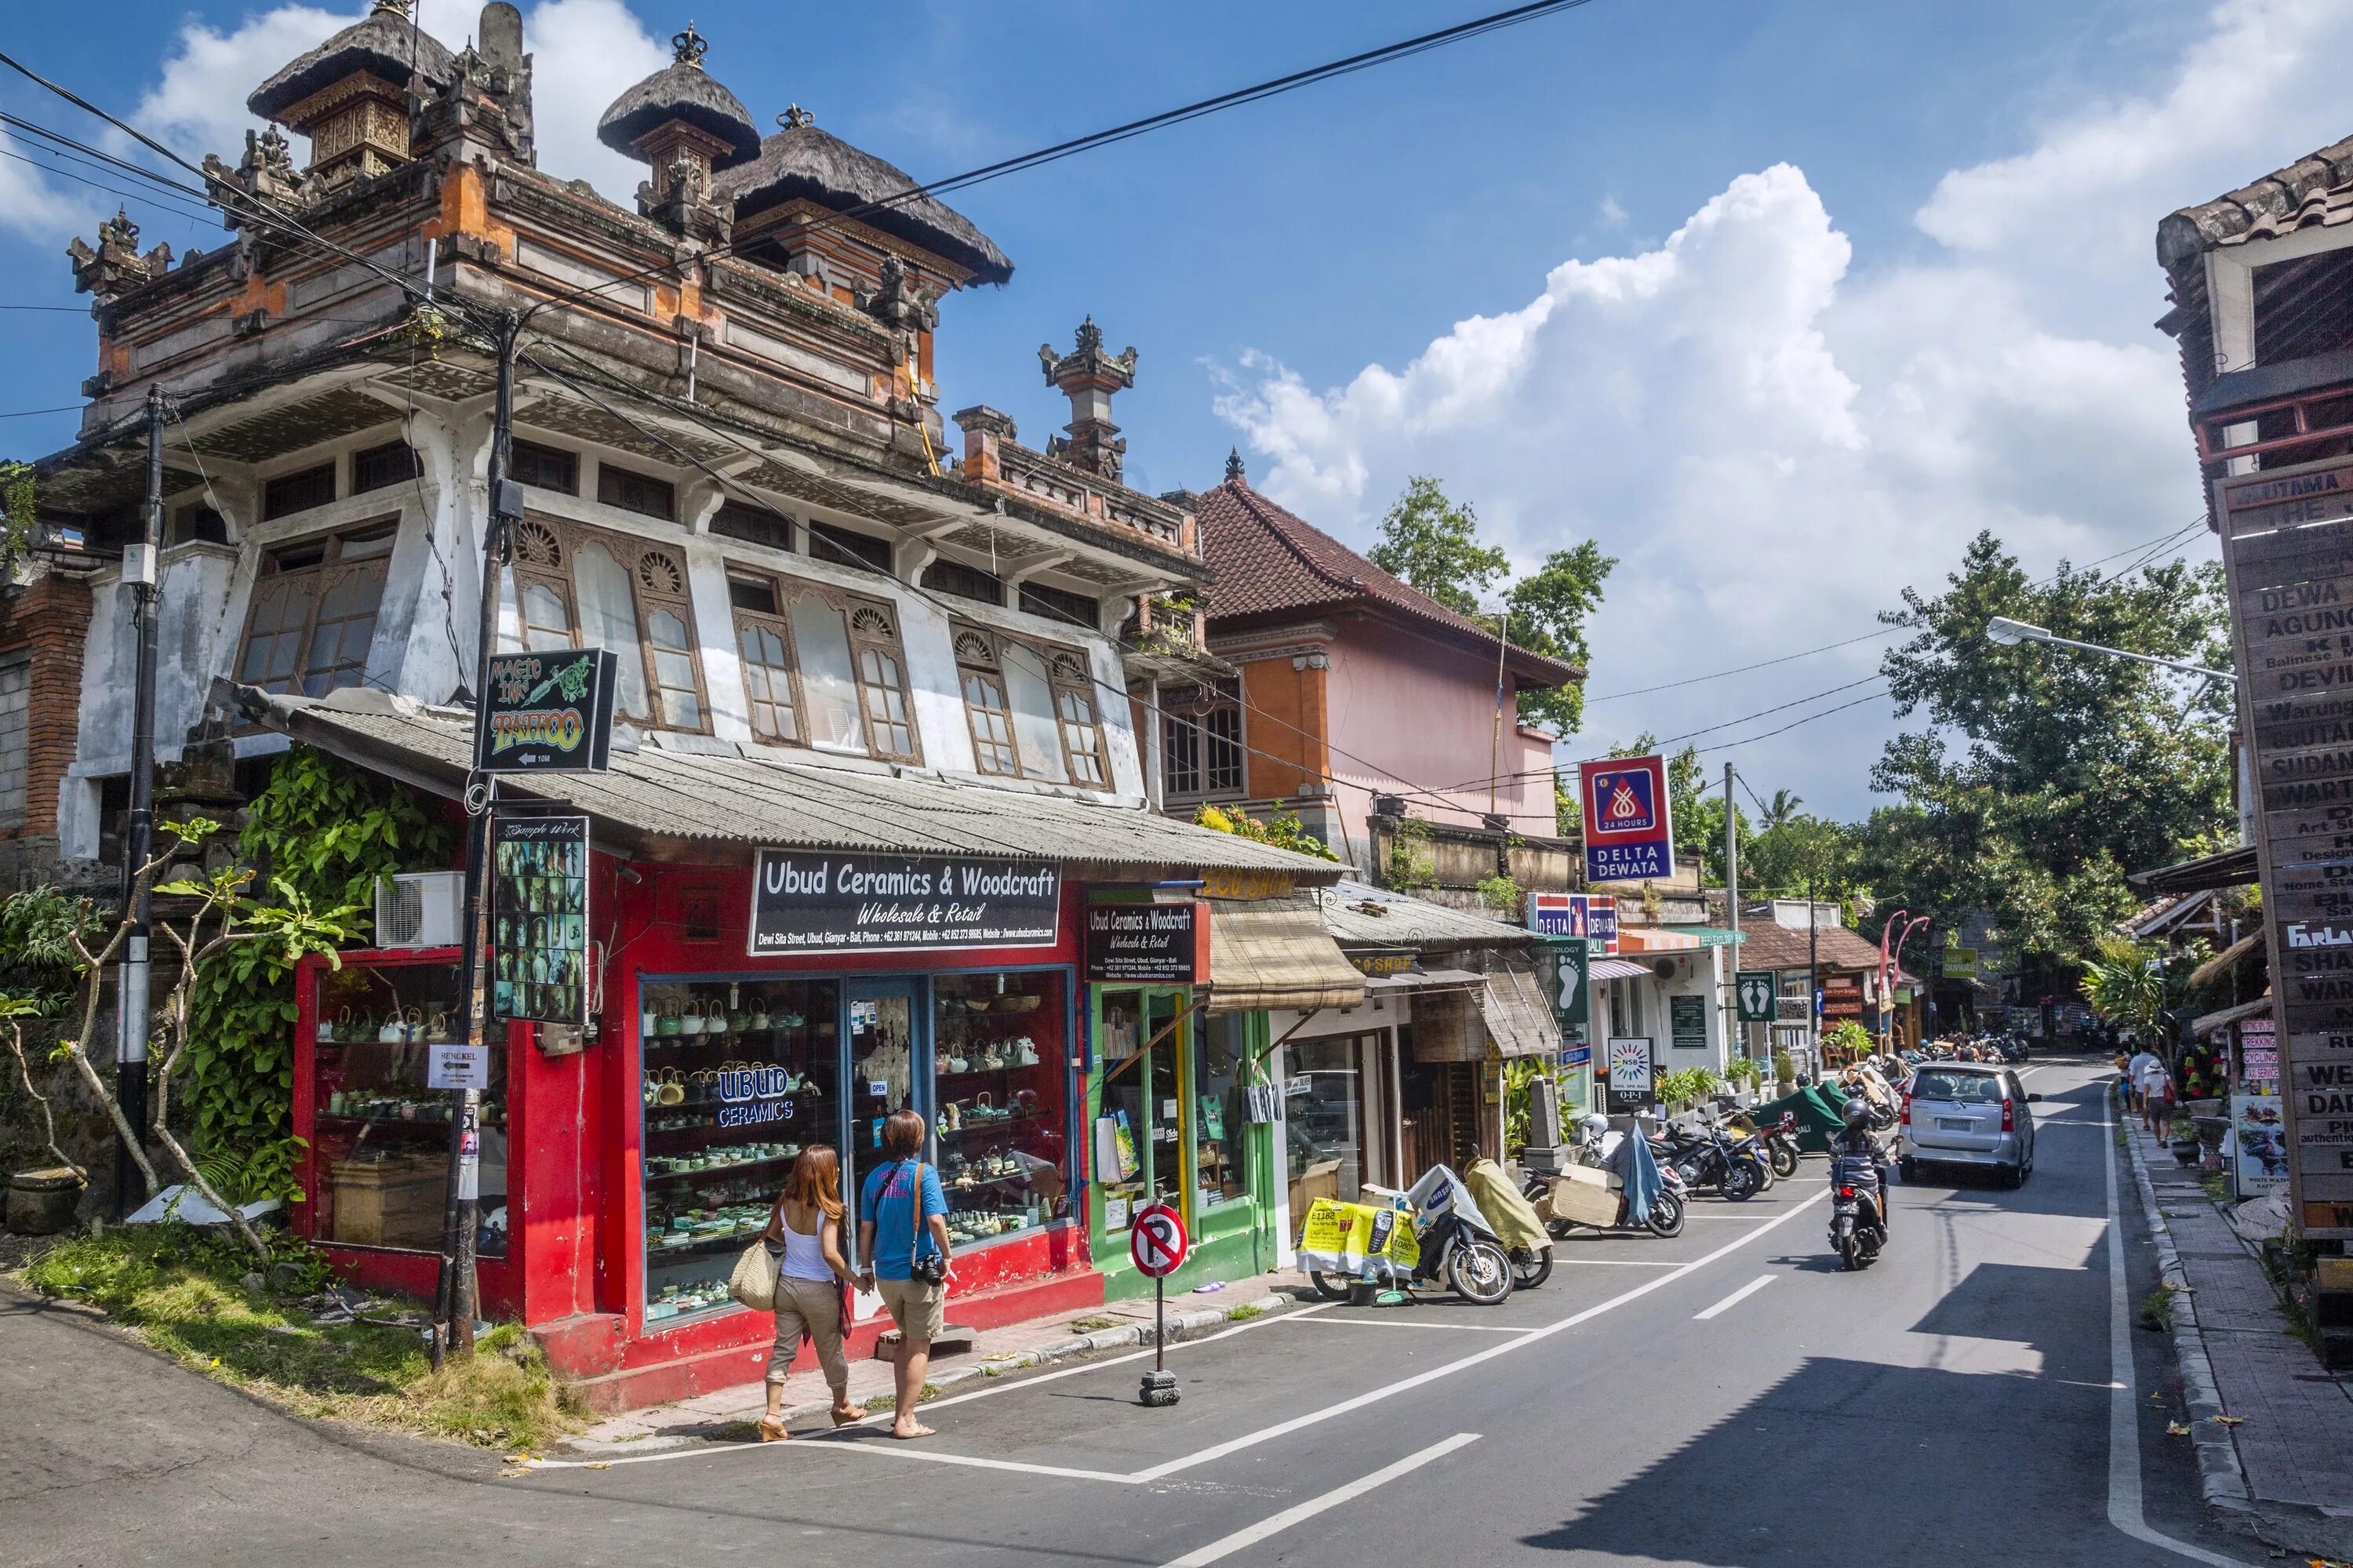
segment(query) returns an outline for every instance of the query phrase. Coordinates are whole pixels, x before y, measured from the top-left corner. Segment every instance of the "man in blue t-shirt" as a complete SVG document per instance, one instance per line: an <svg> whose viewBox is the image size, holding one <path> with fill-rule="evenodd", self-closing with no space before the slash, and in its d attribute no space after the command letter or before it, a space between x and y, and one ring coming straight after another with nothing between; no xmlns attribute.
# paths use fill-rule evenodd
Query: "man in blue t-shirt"
<svg viewBox="0 0 2353 1568"><path fill-rule="evenodd" d="M922 1116L910 1108L891 1113L882 1126L882 1147L888 1161L869 1173L860 1192L859 1253L865 1262L860 1287L879 1292L899 1331L895 1380L896 1408L892 1436L905 1440L930 1436L933 1430L917 1423L914 1414L927 1371L931 1344L943 1330L945 1285L913 1277L915 1257L951 1256L945 1202L935 1167L919 1160L927 1129ZM923 1222L918 1248L918 1213Z"/></svg>

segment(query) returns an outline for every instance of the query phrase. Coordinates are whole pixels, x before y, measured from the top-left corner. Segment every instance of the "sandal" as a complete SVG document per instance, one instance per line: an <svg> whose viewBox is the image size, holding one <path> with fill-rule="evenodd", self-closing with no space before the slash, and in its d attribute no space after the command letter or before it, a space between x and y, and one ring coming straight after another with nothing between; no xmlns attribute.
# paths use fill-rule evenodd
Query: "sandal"
<svg viewBox="0 0 2353 1568"><path fill-rule="evenodd" d="M758 1424L759 1440L763 1443L789 1440L789 1435L785 1429L784 1419L781 1414L762 1416Z"/></svg>
<svg viewBox="0 0 2353 1568"><path fill-rule="evenodd" d="M856 1406L846 1408L835 1408L829 1412L834 1427L843 1427L865 1419L866 1412Z"/></svg>
<svg viewBox="0 0 2353 1568"><path fill-rule="evenodd" d="M934 1429L918 1425L911 1430L903 1432L898 1430L894 1427L891 1435L895 1440L914 1440L936 1435Z"/></svg>

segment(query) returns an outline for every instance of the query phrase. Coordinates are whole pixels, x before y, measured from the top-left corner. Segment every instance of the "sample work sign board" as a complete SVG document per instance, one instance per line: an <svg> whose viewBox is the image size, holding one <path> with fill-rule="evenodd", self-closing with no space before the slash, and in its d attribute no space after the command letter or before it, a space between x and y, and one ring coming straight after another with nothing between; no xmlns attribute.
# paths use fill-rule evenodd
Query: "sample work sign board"
<svg viewBox="0 0 2353 1568"><path fill-rule="evenodd" d="M2216 480L2215 511L2221 523L2240 689L2240 716L2258 790L2257 841L2278 1022L2282 1124L2278 1129L2295 1213L2306 1238L2353 1238L2353 459L2338 459Z"/></svg>

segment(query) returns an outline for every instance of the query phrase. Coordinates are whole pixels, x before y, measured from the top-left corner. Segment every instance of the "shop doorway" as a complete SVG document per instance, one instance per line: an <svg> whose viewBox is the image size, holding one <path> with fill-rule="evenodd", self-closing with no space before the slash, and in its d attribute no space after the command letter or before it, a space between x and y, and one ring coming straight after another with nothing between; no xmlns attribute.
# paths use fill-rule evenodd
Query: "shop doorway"
<svg viewBox="0 0 2353 1568"><path fill-rule="evenodd" d="M866 1176L883 1161L881 1133L883 1120L891 1112L910 1107L928 1113L929 1107L917 1102L915 1020L920 1016L913 980L859 981L843 987L843 1029L848 1040L850 1074L848 1096L851 1171L848 1193L853 1226Z"/></svg>
<svg viewBox="0 0 2353 1568"><path fill-rule="evenodd" d="M1294 1229L1303 1224L1307 1210L1319 1196L1354 1202L1360 1200L1363 1184L1375 1174L1368 1169L1370 1139L1369 1108L1377 1097L1371 1091L1377 1071L1384 1036L1376 1033L1296 1041L1288 1045L1284 1074L1285 1109L1283 1122L1291 1221Z"/></svg>
<svg viewBox="0 0 2353 1568"><path fill-rule="evenodd" d="M1102 1075L1095 1125L1095 1151L1103 1234L1107 1239L1125 1236L1136 1209L1155 1201L1177 1208L1190 1228L1195 1223L1189 1155L1192 1121L1186 1086L1191 1080L1192 1025L1185 992L1099 992L1098 1053Z"/></svg>
<svg viewBox="0 0 2353 1568"><path fill-rule="evenodd" d="M1459 1173L1478 1155L1480 1145L1480 1064L1472 1062L1408 1063L1403 1065L1400 1101L1405 1168L1400 1180L1409 1184L1437 1164L1448 1164Z"/></svg>

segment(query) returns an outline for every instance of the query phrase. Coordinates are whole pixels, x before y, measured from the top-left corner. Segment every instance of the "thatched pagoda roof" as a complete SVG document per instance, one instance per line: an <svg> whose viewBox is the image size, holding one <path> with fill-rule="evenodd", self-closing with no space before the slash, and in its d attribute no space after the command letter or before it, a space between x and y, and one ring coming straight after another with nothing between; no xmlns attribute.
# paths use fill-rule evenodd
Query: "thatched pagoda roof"
<svg viewBox="0 0 2353 1568"><path fill-rule="evenodd" d="M596 132L600 142L616 152L635 155L638 140L668 122L680 121L725 143L730 152L713 160L713 169L725 169L756 157L762 145L755 122L738 99L703 69L701 61L706 45L691 27L672 40L678 55L671 64L629 88L607 109Z"/></svg>
<svg viewBox="0 0 2353 1568"><path fill-rule="evenodd" d="M367 71L396 85L406 85L413 71L437 87L447 86L456 76L455 61L449 50L395 9L379 8L280 69L248 96L246 107L255 115L271 121L322 90L359 72Z"/></svg>
<svg viewBox="0 0 2353 1568"><path fill-rule="evenodd" d="M761 212L795 199L805 199L840 212L904 195L918 183L891 164L856 148L798 116L787 116L783 129L762 141L757 159L733 169L713 182L714 197L734 202L734 221L740 226ZM859 221L955 263L984 282L1004 283L1014 270L1009 259L965 217L926 194L860 214Z"/></svg>

